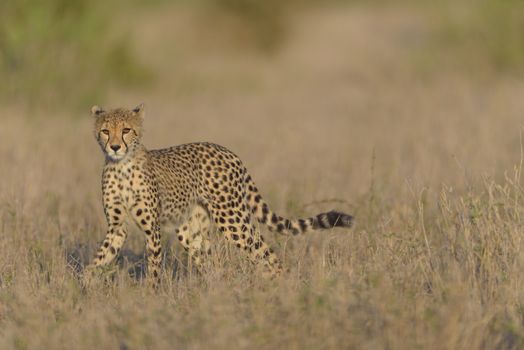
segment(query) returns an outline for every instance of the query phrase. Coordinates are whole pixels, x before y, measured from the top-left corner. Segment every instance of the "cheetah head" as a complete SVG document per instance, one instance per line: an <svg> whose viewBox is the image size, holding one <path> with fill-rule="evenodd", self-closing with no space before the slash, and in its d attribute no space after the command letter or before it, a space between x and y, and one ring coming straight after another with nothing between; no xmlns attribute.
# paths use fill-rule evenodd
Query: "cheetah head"
<svg viewBox="0 0 524 350"><path fill-rule="evenodd" d="M144 107L141 103L140 105L131 110L120 108L107 111L98 106L93 106L90 111L95 118L95 136L103 151L109 160L114 161L119 161L125 158L129 154L133 153L140 144L142 135L142 125L144 114Z"/></svg>

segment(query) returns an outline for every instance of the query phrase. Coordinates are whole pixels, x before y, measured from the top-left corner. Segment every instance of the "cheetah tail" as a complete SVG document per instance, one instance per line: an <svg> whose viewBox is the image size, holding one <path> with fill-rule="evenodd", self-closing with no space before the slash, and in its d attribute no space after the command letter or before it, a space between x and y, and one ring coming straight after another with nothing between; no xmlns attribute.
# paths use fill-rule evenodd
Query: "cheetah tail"
<svg viewBox="0 0 524 350"><path fill-rule="evenodd" d="M297 235L316 230L329 229L336 227L352 227L353 216L333 210L325 213L321 213L312 217L304 219L288 219L280 216L273 212L258 192L258 191L248 174L247 182L248 184L248 192L247 196L249 209L254 216L261 224L265 224L272 231L285 235Z"/></svg>

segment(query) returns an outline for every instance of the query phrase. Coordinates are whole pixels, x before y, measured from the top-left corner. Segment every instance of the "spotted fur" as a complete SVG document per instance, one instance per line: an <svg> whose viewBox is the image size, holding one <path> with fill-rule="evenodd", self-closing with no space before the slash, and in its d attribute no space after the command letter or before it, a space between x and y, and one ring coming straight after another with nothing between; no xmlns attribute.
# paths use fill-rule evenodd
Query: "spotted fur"
<svg viewBox="0 0 524 350"><path fill-rule="evenodd" d="M333 210L310 218L290 220L274 213L260 195L251 177L238 157L226 148L212 143L193 143L157 150L148 151L141 143L144 112L141 105L131 110L123 109L104 110L96 105L91 109L95 120L95 135L106 157L102 178L103 203L108 225L108 232L91 266L98 266L110 263L121 249L127 237L125 220L128 216L144 231L147 241L148 273L157 285L160 273L161 251L160 239L161 232L173 227L179 241L194 259L197 266L201 264L201 256L210 254L209 233L212 227L217 227L226 239L245 251L254 262L261 263L270 274L280 273L281 266L272 249L267 245L254 224L254 220L267 225L269 229L282 234L298 235L309 231L337 227L351 227L352 216Z"/></svg>

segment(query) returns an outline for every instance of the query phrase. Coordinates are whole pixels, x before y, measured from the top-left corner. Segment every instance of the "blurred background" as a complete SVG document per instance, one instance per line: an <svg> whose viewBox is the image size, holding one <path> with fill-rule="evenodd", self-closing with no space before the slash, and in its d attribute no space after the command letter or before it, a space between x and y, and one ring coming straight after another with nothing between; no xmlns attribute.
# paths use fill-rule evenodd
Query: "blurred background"
<svg viewBox="0 0 524 350"><path fill-rule="evenodd" d="M152 1L51 0L44 3L32 0L8 0L1 3L0 52L0 67L4 82L1 92L4 101L55 108L83 107L94 99L103 99L111 89L127 90L140 87L144 94L151 94L152 88L167 84L175 73L178 78L171 92L174 96L212 89L220 78L213 75L213 68L229 78L224 83L246 89L254 89L261 84L263 69L284 69L284 56L290 61L306 55L292 65L297 70L307 64L321 67L335 60L335 56L347 58L338 68L342 76L361 60L368 61L370 68L382 62L382 72L397 75L411 74L412 78L422 79L456 70L469 77L484 78L494 75L521 75L524 59L522 2L517 0L441 1L379 0L328 0L321 3L309 0L269 1L244 0ZM392 66L403 62L405 71ZM357 85L356 77L345 83ZM374 52L382 56L369 61Z"/></svg>

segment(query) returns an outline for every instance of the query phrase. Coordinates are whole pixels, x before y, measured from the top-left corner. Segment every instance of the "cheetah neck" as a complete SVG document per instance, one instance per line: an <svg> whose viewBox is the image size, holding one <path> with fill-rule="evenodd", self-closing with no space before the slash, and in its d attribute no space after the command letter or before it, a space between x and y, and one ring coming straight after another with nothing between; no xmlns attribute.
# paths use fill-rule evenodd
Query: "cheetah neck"
<svg viewBox="0 0 524 350"><path fill-rule="evenodd" d="M118 161L106 161L103 172L106 174L111 174L116 187L113 189L118 196L120 196L126 207L130 205L134 197L134 194L139 190L139 186L141 183L140 179L145 176L144 173L147 166L147 151L143 148L138 150Z"/></svg>

